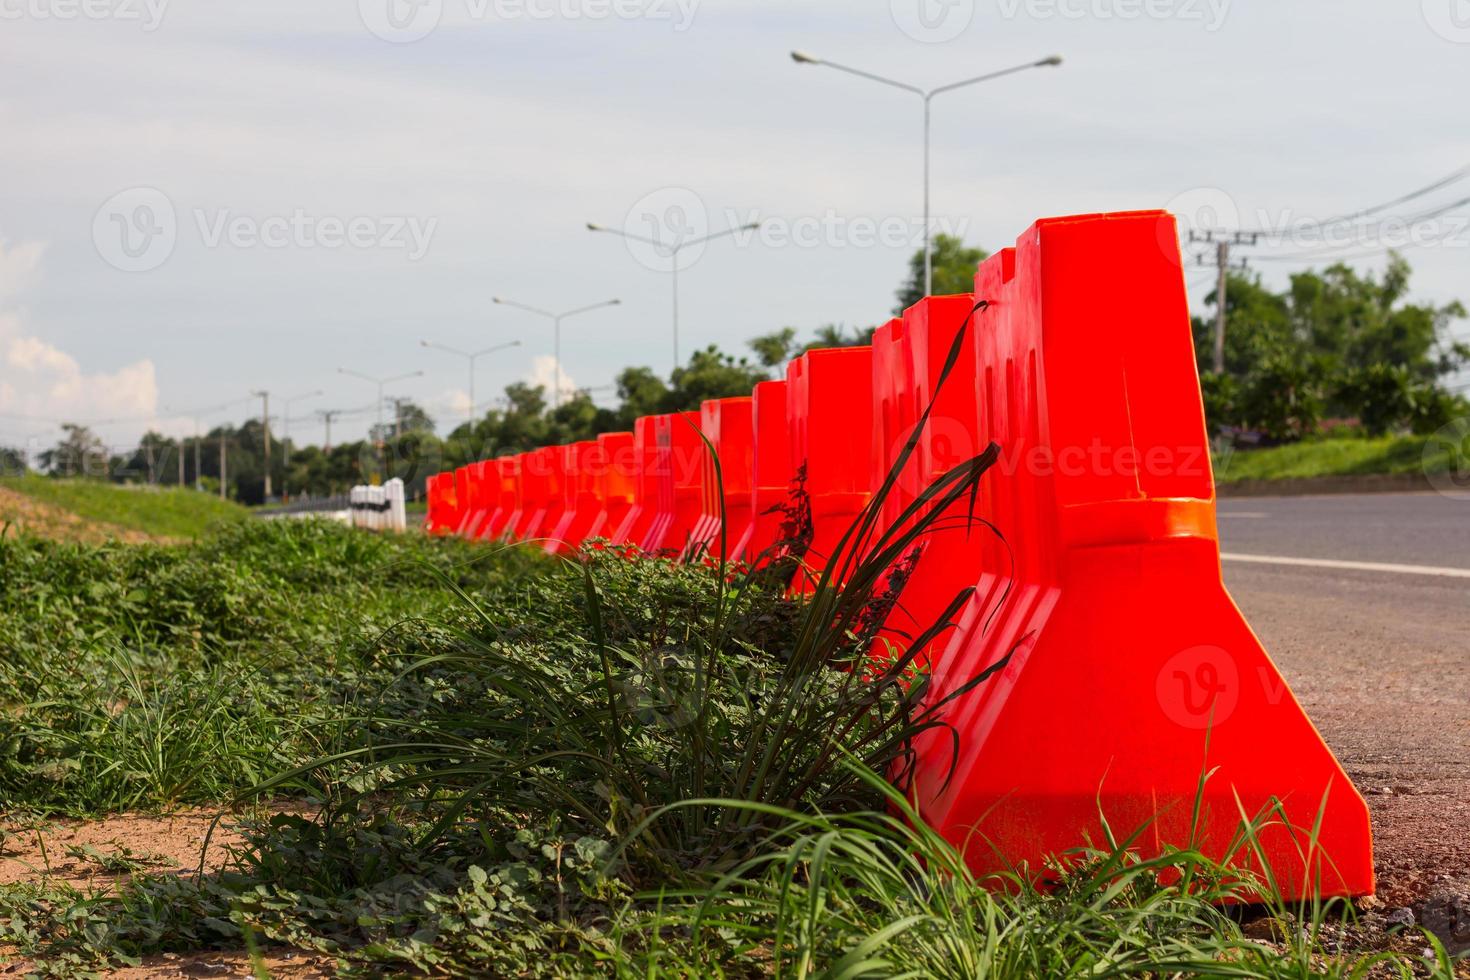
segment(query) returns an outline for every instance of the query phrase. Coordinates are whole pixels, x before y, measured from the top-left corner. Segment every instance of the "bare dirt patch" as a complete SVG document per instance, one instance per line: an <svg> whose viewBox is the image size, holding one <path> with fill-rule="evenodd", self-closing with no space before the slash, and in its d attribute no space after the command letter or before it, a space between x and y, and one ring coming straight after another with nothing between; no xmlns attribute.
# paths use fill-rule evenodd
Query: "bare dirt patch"
<svg viewBox="0 0 1470 980"><path fill-rule="evenodd" d="M89 892L108 891L128 881L134 873L192 875L202 869L206 874L220 871L230 860L230 850L243 842L230 814L216 821L218 810L194 809L167 815L122 814L91 821L66 819L38 820L0 818L0 885L25 882L63 884ZM335 975L334 958L295 950L277 948L262 950L257 963L245 952L168 953L145 958L140 965L110 971L108 976L130 980L182 977L253 977L259 964L273 977L291 980ZM34 970L34 963L15 957L14 951L0 946L0 976L22 976ZM299 808L283 805L271 808L277 812L301 812Z"/></svg>
<svg viewBox="0 0 1470 980"><path fill-rule="evenodd" d="M204 872L218 871L227 859L228 849L242 840L227 816L215 827L206 853L205 842L218 811L191 810L165 816L122 814L95 821L49 820L38 825L0 820L0 833L6 834L0 850L0 884L28 881L65 883L81 889L96 889L129 877L132 872L191 874L200 869L202 854Z"/></svg>
<svg viewBox="0 0 1470 980"><path fill-rule="evenodd" d="M48 539L89 543L116 541L127 543L146 543L159 540L142 532L104 523L87 520L69 511L4 487L0 487L0 528L9 523L10 527L6 533L31 535Z"/></svg>

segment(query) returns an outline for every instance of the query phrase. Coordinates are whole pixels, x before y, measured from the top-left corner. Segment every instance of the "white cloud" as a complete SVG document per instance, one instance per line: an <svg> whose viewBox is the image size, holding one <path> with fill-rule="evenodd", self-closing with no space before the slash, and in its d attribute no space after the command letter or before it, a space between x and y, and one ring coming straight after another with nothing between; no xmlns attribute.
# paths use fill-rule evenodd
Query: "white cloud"
<svg viewBox="0 0 1470 980"><path fill-rule="evenodd" d="M553 388L557 375L555 358L548 356L538 356L533 359L531 371L526 381L533 386L539 385L548 393L548 399ZM575 393L578 387L564 369L560 373L559 390L564 398Z"/></svg>
<svg viewBox="0 0 1470 980"><path fill-rule="evenodd" d="M29 420L75 420L83 422L106 419L129 420L138 431L157 415L158 387L152 360L143 359L111 371L87 371L74 356L35 334L25 323L21 311L10 304L37 279L44 244L30 242L10 247L0 238L0 366L4 372L4 383L0 385L0 413Z"/></svg>

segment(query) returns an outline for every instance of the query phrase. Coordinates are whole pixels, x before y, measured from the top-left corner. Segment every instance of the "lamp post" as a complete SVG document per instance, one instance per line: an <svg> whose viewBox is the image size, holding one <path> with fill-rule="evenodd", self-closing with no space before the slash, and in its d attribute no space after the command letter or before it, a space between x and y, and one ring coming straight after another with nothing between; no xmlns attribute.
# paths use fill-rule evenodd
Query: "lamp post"
<svg viewBox="0 0 1470 980"><path fill-rule="evenodd" d="M678 313L679 271L678 254L685 248L744 231L759 229L760 223L754 222L707 235L694 239L683 240L671 245L657 239L638 235L592 222L588 222L586 226L589 231L611 234L652 245L657 250L666 250L671 260L672 289L673 349L674 369L679 367L679 326Z"/></svg>
<svg viewBox="0 0 1470 980"><path fill-rule="evenodd" d="M560 313L556 313L497 296L491 299L495 304L508 306L551 319L554 326L554 353L553 408L559 407L559 399L561 379L560 335L562 320L575 315L610 306L620 305L621 300L616 298Z"/></svg>
<svg viewBox="0 0 1470 980"><path fill-rule="evenodd" d="M1063 59L1058 54L1036 61L984 74L928 90L868 72L825 60L803 51L791 51L791 58L799 64L825 66L917 94L923 101L923 201L924 261L924 291L926 295L932 294L932 258L930 218L930 145L931 101L939 94L1030 69L1061 66Z"/></svg>
<svg viewBox="0 0 1470 980"><path fill-rule="evenodd" d="M421 376L425 373L421 370L384 378L372 376L339 366L338 373L358 378L375 385L377 389L377 423L376 430L378 438L374 440L377 447L380 451L382 447L383 418L382 414L383 402L383 390L386 385Z"/></svg>
<svg viewBox="0 0 1470 980"><path fill-rule="evenodd" d="M473 426L475 414L475 363L480 357L506 349L521 346L521 341L517 340L492 346L475 352L466 352L453 347L426 340L421 340L422 347L444 351L466 358L469 366L469 385L468 389L469 401L467 412L469 425Z"/></svg>

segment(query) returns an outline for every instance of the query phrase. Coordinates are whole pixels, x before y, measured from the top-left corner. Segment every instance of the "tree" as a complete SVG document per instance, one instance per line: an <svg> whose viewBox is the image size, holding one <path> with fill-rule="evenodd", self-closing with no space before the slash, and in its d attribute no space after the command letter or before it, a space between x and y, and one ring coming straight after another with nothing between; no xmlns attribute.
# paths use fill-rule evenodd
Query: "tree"
<svg viewBox="0 0 1470 980"><path fill-rule="evenodd" d="M1407 427L1421 429L1452 411L1453 400L1438 382L1470 361L1470 345L1449 338L1450 326L1467 313L1458 301L1440 306L1406 303L1411 269L1401 256L1394 254L1380 278L1362 274L1342 264L1292 275L1288 289L1278 294L1263 286L1258 276L1230 275L1227 285L1225 371L1233 383L1213 382L1206 401L1211 425L1256 428L1279 440L1311 435L1322 416L1357 417L1371 433ZM1213 368L1214 317L1193 319L1197 358L1203 376Z"/></svg>
<svg viewBox="0 0 1470 980"><path fill-rule="evenodd" d="M62 439L55 447L40 454L41 467L53 476L76 477L103 479L107 476L109 461L107 450L101 439L85 426L65 422L62 426L64 434Z"/></svg>
<svg viewBox="0 0 1470 980"><path fill-rule="evenodd" d="M813 341L806 344L802 350L824 349L870 345L877 327L857 328L849 335L846 327L836 324L826 324L816 329Z"/></svg>
<svg viewBox="0 0 1470 980"><path fill-rule="evenodd" d="M21 476L28 472L29 468L27 455L24 450L11 447L0 446L0 476Z"/></svg>
<svg viewBox="0 0 1470 980"><path fill-rule="evenodd" d="M755 354L759 363L765 368L770 369L781 367L798 352L797 329L788 326L774 332L756 337L748 342L748 346Z"/></svg>
<svg viewBox="0 0 1470 980"><path fill-rule="evenodd" d="M664 412L697 411L702 403L707 400L730 397L748 396L756 384L769 379L766 370L744 358L736 358L719 350L717 346L711 345L693 353L687 365L675 369L672 375L669 396L665 403Z"/></svg>
<svg viewBox="0 0 1470 980"><path fill-rule="evenodd" d="M982 248L965 246L963 240L956 236L937 234L932 241L932 275L934 295L952 295L972 292L977 268L990 254ZM910 259L908 276L897 292L898 305L893 312L898 315L924 297L924 254L921 248Z"/></svg>

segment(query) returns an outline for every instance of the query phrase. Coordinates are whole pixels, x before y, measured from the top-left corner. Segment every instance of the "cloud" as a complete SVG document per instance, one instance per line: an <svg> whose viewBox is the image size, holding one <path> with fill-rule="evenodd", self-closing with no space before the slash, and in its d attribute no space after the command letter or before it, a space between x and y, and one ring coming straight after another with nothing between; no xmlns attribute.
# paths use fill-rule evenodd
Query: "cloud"
<svg viewBox="0 0 1470 980"><path fill-rule="evenodd" d="M157 418L158 388L153 362L146 358L111 371L87 371L74 356L37 335L25 323L21 310L13 305L17 297L38 279L44 244L28 243L11 246L0 238L0 361L5 381L0 386L0 414L32 421L97 421L109 419L128 420L133 430Z"/></svg>
<svg viewBox="0 0 1470 980"><path fill-rule="evenodd" d="M550 395L557 375L555 358L548 356L538 356L533 359L531 371L526 381L533 386L541 386ZM578 387L564 369L560 373L560 381L559 390L564 397L575 393Z"/></svg>

